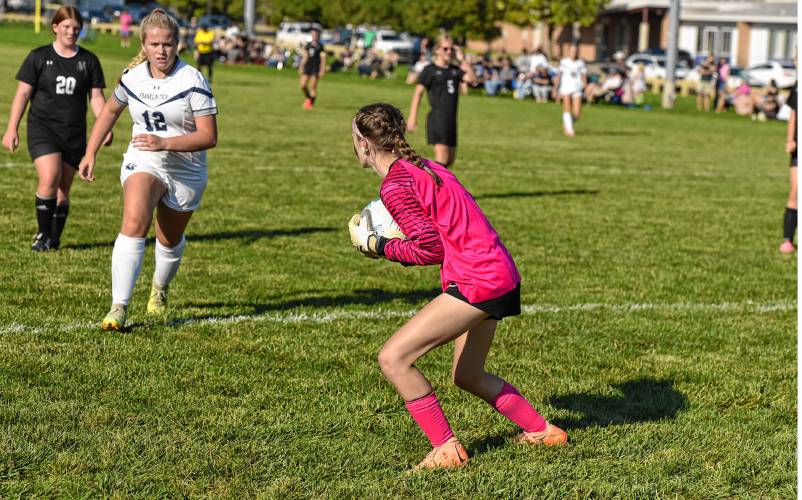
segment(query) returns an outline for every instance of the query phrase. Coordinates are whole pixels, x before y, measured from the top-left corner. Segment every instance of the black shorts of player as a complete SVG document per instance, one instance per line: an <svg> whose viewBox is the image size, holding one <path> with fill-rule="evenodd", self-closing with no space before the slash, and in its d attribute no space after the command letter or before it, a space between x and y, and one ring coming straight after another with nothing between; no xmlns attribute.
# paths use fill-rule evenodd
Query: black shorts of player
<svg viewBox="0 0 802 500"><path fill-rule="evenodd" d="M448 294L481 310L489 314L491 319L501 320L506 317L521 315L520 282L513 290L499 297L485 301L472 303L461 293L455 284L450 285L444 293Z"/></svg>
<svg viewBox="0 0 802 500"><path fill-rule="evenodd" d="M320 69L320 64L312 64L307 62L302 69L302 74L306 76L318 76Z"/></svg>
<svg viewBox="0 0 802 500"><path fill-rule="evenodd" d="M73 168L77 169L86 149L86 145L85 130L83 135L73 139L61 137L56 133L45 126L40 124L33 120L28 120L27 143L29 153L32 160L45 155L56 153L61 153L62 162L67 164Z"/></svg>
<svg viewBox="0 0 802 500"><path fill-rule="evenodd" d="M430 113L427 117L427 140L429 144L443 144L452 147L457 147L457 132L456 117L445 116L441 113Z"/></svg>
<svg viewBox="0 0 802 500"><path fill-rule="evenodd" d="M797 151L795 150L792 154L791 152L789 168L790 167L797 167L798 165Z"/></svg>
<svg viewBox="0 0 802 500"><path fill-rule="evenodd" d="M208 67L213 65L214 61L214 52L210 52L208 53L203 53L199 54L198 59L198 66L206 66Z"/></svg>

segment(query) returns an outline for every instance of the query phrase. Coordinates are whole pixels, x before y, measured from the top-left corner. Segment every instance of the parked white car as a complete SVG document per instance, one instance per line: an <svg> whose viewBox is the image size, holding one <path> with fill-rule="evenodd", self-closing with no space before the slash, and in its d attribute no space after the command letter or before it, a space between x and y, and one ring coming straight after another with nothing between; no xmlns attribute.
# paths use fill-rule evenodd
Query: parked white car
<svg viewBox="0 0 802 500"><path fill-rule="evenodd" d="M389 29L381 28L376 31L376 36L374 40L372 48L382 54L392 51L398 54L400 62L407 63L411 61L413 48L413 44L412 40ZM364 37L365 29L361 27L357 29L356 47L364 48Z"/></svg>
<svg viewBox="0 0 802 500"><path fill-rule="evenodd" d="M768 62L750 67L746 70L749 84L755 86L767 86L771 80L775 80L779 88L787 88L793 86L797 79L797 70L792 62L780 61L768 61Z"/></svg>
<svg viewBox="0 0 802 500"><path fill-rule="evenodd" d="M627 58L626 65L628 69L632 69L634 66L642 64L644 67L644 75L646 80L658 79L665 79L667 75L666 68L666 57L642 53L636 53ZM689 70L686 63L678 59L675 71L675 79L684 79Z"/></svg>
<svg viewBox="0 0 802 500"><path fill-rule="evenodd" d="M321 27L318 23L300 22L284 22L280 24L276 37L276 45L288 48L296 48L307 42L311 41L311 32L313 28L323 31Z"/></svg>

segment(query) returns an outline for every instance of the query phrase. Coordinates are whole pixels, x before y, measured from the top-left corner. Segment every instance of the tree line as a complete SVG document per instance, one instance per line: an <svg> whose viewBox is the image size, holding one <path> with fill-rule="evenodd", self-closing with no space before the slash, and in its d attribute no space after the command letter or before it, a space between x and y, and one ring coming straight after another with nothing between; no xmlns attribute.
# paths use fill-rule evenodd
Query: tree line
<svg viewBox="0 0 802 500"><path fill-rule="evenodd" d="M327 27L342 26L349 24L372 24L391 27L397 30L432 36L444 29L459 39L467 38L491 40L500 35L499 23L505 21L524 26L537 22L545 22L552 25L571 25L577 23L583 26L592 24L599 12L609 0L368 0L256 0L257 17L274 26L283 21L316 21ZM243 17L244 0L162 0L185 16L197 16L205 14L210 6L213 13L225 14L235 18Z"/></svg>

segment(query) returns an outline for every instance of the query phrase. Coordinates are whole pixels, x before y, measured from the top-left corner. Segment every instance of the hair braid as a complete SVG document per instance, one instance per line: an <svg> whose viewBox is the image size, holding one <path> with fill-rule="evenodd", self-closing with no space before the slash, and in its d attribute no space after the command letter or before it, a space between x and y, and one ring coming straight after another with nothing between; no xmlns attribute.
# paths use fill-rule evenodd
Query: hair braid
<svg viewBox="0 0 802 500"><path fill-rule="evenodd" d="M430 167L426 165L418 154L407 142L405 138L406 123L400 110L392 105L384 103L376 103L364 107L358 112L355 118L355 123L360 133L371 140L377 147L387 150L392 150L408 161L429 174L437 185L442 185L442 180Z"/></svg>

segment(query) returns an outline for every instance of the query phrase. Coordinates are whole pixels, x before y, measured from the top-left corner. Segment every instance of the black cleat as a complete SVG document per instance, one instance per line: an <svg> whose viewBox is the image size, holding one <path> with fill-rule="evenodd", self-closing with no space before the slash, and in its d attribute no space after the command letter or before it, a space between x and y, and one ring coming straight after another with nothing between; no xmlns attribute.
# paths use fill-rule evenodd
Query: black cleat
<svg viewBox="0 0 802 500"><path fill-rule="evenodd" d="M41 252L48 251L55 248L52 247L51 240L42 233L37 233L34 237L31 249L36 252Z"/></svg>

